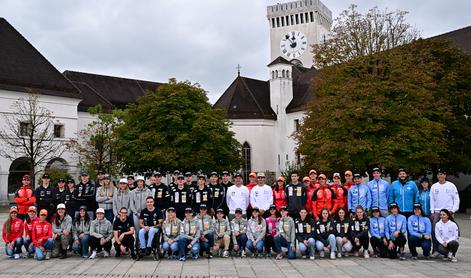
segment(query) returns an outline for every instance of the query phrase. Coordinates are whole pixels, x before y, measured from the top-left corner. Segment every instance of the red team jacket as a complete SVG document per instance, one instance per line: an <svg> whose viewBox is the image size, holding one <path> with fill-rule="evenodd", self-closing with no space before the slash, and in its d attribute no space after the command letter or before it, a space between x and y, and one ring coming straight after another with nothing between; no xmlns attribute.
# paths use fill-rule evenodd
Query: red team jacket
<svg viewBox="0 0 471 278"><path fill-rule="evenodd" d="M34 195L34 193L30 186L21 186L19 190L16 192L15 197L15 201L18 207L19 212L17 213L22 214L27 214L29 207L35 204L36 203L36 199Z"/></svg>
<svg viewBox="0 0 471 278"><path fill-rule="evenodd" d="M32 239L32 232L34 223L39 221L39 217L34 217L36 218L31 219L30 223L27 223L25 220L24 225L25 235L29 236L30 239Z"/></svg>
<svg viewBox="0 0 471 278"><path fill-rule="evenodd" d="M327 208L332 215L333 203L333 201L336 197L334 190L332 190L327 184L323 187L321 187L315 190L312 197L311 202L312 209L314 218L317 219L321 212L322 208Z"/></svg>
<svg viewBox="0 0 471 278"><path fill-rule="evenodd" d="M3 227L2 236L5 243L9 243L16 240L18 238L22 237L24 229L22 220L18 218L15 219L11 221L11 231L7 236L5 226Z"/></svg>
<svg viewBox="0 0 471 278"><path fill-rule="evenodd" d="M34 246L41 246L45 243L48 238L52 238L52 225L48 222L46 221L42 222L38 221L33 224L32 229L32 240L34 244Z"/></svg>
<svg viewBox="0 0 471 278"><path fill-rule="evenodd" d="M340 184L333 184L332 183L331 188L334 192L336 196L336 197L333 201L333 205L332 214L337 213L337 211L341 208L345 208L346 205L345 198L348 197L348 191L345 187Z"/></svg>
<svg viewBox="0 0 471 278"><path fill-rule="evenodd" d="M278 191L276 191L275 187L273 190L273 195L274 203L277 209L277 211L280 211L280 208L287 205L286 199L286 195L283 187L279 187Z"/></svg>

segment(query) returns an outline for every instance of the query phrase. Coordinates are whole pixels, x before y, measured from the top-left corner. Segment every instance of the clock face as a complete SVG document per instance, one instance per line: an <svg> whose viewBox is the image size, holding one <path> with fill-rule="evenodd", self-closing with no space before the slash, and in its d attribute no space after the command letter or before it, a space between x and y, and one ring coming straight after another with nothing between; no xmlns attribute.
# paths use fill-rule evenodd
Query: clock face
<svg viewBox="0 0 471 278"><path fill-rule="evenodd" d="M292 31L282 35L280 43L280 48L282 53L287 57L292 59L301 56L307 48L307 39L305 35L301 32L299 31Z"/></svg>

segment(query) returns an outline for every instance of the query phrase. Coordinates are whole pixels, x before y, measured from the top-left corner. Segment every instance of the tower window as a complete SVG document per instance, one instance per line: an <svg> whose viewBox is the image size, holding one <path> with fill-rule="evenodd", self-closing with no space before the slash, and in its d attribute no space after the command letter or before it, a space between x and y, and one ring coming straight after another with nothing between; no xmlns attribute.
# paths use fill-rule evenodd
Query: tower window
<svg viewBox="0 0 471 278"><path fill-rule="evenodd" d="M286 25L289 26L290 25L289 20L289 16L287 16L285 17L286 21Z"/></svg>
<svg viewBox="0 0 471 278"><path fill-rule="evenodd" d="M314 22L314 16L312 10L310 13L310 21L313 22Z"/></svg>
<svg viewBox="0 0 471 278"><path fill-rule="evenodd" d="M308 13L306 11L305 16L305 20L307 24L309 21Z"/></svg>
<svg viewBox="0 0 471 278"><path fill-rule="evenodd" d="M248 142L244 142L242 149L242 155L243 161L242 170L245 182L249 181L248 180L248 177L251 171L251 148Z"/></svg>
<svg viewBox="0 0 471 278"><path fill-rule="evenodd" d="M284 27L285 25L284 17L281 17L281 26Z"/></svg>
<svg viewBox="0 0 471 278"><path fill-rule="evenodd" d="M299 24L299 15L297 14L296 13L295 18L296 24Z"/></svg>
<svg viewBox="0 0 471 278"><path fill-rule="evenodd" d="M281 158L279 153L278 155L278 165L282 164L281 163Z"/></svg>
<svg viewBox="0 0 471 278"><path fill-rule="evenodd" d="M57 138L63 138L64 136L64 126L61 124L55 124L54 127L54 137Z"/></svg>
<svg viewBox="0 0 471 278"><path fill-rule="evenodd" d="M299 119L295 119L294 122L295 131L298 132L299 130L300 124Z"/></svg>
<svg viewBox="0 0 471 278"><path fill-rule="evenodd" d="M304 17L302 12L300 15L300 23L303 24L304 22Z"/></svg>
<svg viewBox="0 0 471 278"><path fill-rule="evenodd" d="M294 25L295 24L294 20L294 16L292 15L290 15L291 21L291 25Z"/></svg>
<svg viewBox="0 0 471 278"><path fill-rule="evenodd" d="M20 122L20 125L19 130L20 136L28 136L31 132L32 128L32 124L28 122Z"/></svg>
<svg viewBox="0 0 471 278"><path fill-rule="evenodd" d="M277 27L280 27L280 20L278 16L276 19Z"/></svg>
<svg viewBox="0 0 471 278"><path fill-rule="evenodd" d="M277 27L275 25L275 18L270 19L272 20L272 28L273 28Z"/></svg>
<svg viewBox="0 0 471 278"><path fill-rule="evenodd" d="M285 74L285 70L282 70L282 77L285 78L286 77Z"/></svg>

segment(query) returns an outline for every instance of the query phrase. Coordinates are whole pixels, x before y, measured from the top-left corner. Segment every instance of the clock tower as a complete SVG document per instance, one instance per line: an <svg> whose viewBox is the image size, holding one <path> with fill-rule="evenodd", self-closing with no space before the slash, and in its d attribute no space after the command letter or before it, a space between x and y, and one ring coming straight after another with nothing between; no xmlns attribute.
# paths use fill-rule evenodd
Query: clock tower
<svg viewBox="0 0 471 278"><path fill-rule="evenodd" d="M332 20L332 12L319 0L300 0L296 1L273 5L267 7L267 16L270 28L271 58L271 62L280 56L294 64L309 68L313 65L311 49L313 44L317 44L323 41L331 28Z"/></svg>

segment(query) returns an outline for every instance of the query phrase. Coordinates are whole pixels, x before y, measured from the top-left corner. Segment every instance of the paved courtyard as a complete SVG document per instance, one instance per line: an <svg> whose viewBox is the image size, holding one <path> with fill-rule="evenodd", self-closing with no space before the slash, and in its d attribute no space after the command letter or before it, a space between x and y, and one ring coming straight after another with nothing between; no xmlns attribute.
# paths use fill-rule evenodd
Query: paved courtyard
<svg viewBox="0 0 471 278"><path fill-rule="evenodd" d="M462 234L469 237L460 239L461 245L458 254L459 263L444 262L440 259L415 261L409 260L404 261L384 259L378 259L344 258L335 260L323 259L317 259L313 261L300 259L289 261L285 259L280 261L262 258L230 258L226 259L216 258L211 260L201 259L194 261L190 260L184 263L177 261L162 260L157 262L148 257L136 263L128 258L101 258L93 260L83 259L73 256L65 260L53 259L46 261L38 262L32 259L11 260L5 257L2 242L0 250L0 277L132 277L273 277L325 277L329 278L338 277L413 277L417 278L426 277L471 277L471 240L469 236L471 229L471 221L468 216L463 215L458 217L458 222L462 230ZM6 214L0 214L0 222L4 221Z"/></svg>

